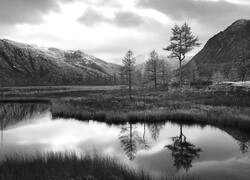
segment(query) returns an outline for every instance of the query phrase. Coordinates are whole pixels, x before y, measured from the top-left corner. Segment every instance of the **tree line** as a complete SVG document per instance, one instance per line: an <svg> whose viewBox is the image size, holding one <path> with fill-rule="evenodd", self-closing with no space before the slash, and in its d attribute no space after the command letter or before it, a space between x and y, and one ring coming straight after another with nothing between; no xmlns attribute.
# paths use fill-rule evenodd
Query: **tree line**
<svg viewBox="0 0 250 180"><path fill-rule="evenodd" d="M129 91L130 98L132 98L132 81L135 76L139 77L140 81L143 86L153 85L153 86L156 91L159 85L163 86L167 85L170 76L168 70L169 69L168 64L165 59L159 57L159 54L155 50L151 51L143 72L139 72L139 73L135 71L135 60L136 62L133 51L129 49L124 58L122 59L123 65L121 69L121 78L128 87ZM169 58L170 57L174 59L178 59L179 63L179 87L182 88L182 84L183 79L182 74L182 64L186 57L187 53L193 50L193 48L200 45L198 42L198 37L193 35L191 28L187 23L180 26L176 25L172 28L172 34L170 38L170 44L165 48L162 49L170 52Z"/></svg>

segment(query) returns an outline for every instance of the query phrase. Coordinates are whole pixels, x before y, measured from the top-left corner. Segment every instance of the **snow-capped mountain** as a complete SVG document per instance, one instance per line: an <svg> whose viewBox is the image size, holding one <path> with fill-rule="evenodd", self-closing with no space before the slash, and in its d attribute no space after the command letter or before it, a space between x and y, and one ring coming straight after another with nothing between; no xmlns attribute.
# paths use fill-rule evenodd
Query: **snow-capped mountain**
<svg viewBox="0 0 250 180"><path fill-rule="evenodd" d="M120 66L115 64L106 62L102 60L91 55L89 55L79 50L75 51L71 50L66 51L55 48L37 47L39 46L33 45L20 43L10 40L4 39L0 41L0 67L1 83L5 85L37 85L60 84L85 84L89 82L93 83L98 81L99 83L112 77L115 74L119 74Z"/></svg>

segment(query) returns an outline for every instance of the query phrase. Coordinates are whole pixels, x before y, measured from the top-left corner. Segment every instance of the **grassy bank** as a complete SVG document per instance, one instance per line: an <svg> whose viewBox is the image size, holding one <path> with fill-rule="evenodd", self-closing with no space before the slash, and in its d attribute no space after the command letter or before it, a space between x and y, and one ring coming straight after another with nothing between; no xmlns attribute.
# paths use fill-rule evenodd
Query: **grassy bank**
<svg viewBox="0 0 250 180"><path fill-rule="evenodd" d="M110 158L106 158L98 156L91 157L89 156L85 156L80 158L73 154L57 154L53 153L45 156L40 156L32 158L21 157L19 156L6 159L0 166L0 175L2 179L7 180L72 180L110 180L150 180L151 178L150 176L142 172L138 172L118 163L114 160Z"/></svg>
<svg viewBox="0 0 250 180"><path fill-rule="evenodd" d="M19 100L24 101L28 99L39 101L40 98L43 101L50 101L53 117L74 118L81 120L91 120L89 119L110 123L121 123L130 122L134 123L139 122L149 122L172 121L186 123L208 124L216 126L223 126L234 127L246 130L250 130L250 96L243 93L230 93L216 92L201 90L188 90L180 91L177 89L171 89L167 92L163 91L139 90L139 89L133 91L133 100L129 99L126 89L117 90L111 87L107 90L107 87L103 88L98 87L98 88L75 87L74 91L70 91L56 88L49 88L54 91L47 92L48 88L46 89L46 93L41 93L36 90L32 89L32 93L22 94L19 89L17 94L10 92L11 97L5 96L4 101L8 102L8 100L15 101Z"/></svg>
<svg viewBox="0 0 250 180"><path fill-rule="evenodd" d="M122 96L115 94L92 94L87 97L75 98L66 98L59 100L54 100L52 103L52 111L53 117L75 118L81 120L89 120L91 119L108 123L114 123L116 124L129 122L133 123L142 122L154 123L157 122L170 121L186 123L209 124L209 125L235 127L244 130L250 130L250 108L247 107L247 101L243 100L243 97L230 95L228 99L224 96L214 95L215 99L209 98L204 98L212 96L211 94L201 94L187 93L189 94L181 93L174 93L172 94L164 92L149 92L147 93L135 95L131 101L126 95ZM217 96L222 98L216 101ZM246 100L249 97L245 97ZM224 101L228 103L223 103Z"/></svg>

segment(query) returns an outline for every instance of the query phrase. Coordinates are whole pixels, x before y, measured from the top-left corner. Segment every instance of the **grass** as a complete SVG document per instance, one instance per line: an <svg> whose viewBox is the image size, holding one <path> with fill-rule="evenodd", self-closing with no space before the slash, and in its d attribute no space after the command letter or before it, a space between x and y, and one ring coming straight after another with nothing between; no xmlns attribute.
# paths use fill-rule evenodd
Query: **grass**
<svg viewBox="0 0 250 180"><path fill-rule="evenodd" d="M121 180L149 180L153 178L143 172L138 172L123 165L108 157L103 157L96 155L92 157L87 155L82 157L78 157L74 154L51 153L46 155L40 155L36 157L30 158L23 156L19 156L8 158L0 165L0 175L2 179L7 180L68 180Z"/></svg>
<svg viewBox="0 0 250 180"><path fill-rule="evenodd" d="M99 155L90 156L90 155L81 156L77 156L73 153L48 153L50 154L38 155L33 157L25 156L20 155L12 157L7 157L0 165L0 178L4 180L153 180L157 179L166 180L170 179L173 180L186 180L190 179L194 180L195 178L191 176L169 177L166 176L162 177L154 177L142 171L137 170L130 168L124 164L118 163L117 160L113 159L109 157L103 157Z"/></svg>
<svg viewBox="0 0 250 180"><path fill-rule="evenodd" d="M94 120L113 124L145 122L149 123L170 121L184 123L195 123L204 125L223 126L233 127L245 130L250 130L250 108L247 107L249 102L242 99L245 99L240 95L230 95L228 99L225 96L215 95L214 99L207 97L212 97L212 95L203 93L203 95L199 93L196 94L192 92L185 93L168 93L158 91L160 92L150 92L143 94L134 96L131 101L126 95L114 94L93 94L79 98L66 98L52 101L52 114L54 118L60 117L67 118L75 118L79 120ZM215 98L219 99L217 102ZM232 101L233 98L236 101ZM221 98L220 100L217 96Z"/></svg>
<svg viewBox="0 0 250 180"><path fill-rule="evenodd" d="M250 130L250 120L249 115L243 113L239 110L235 110L227 107L217 107L201 106L199 107L195 107L188 109L181 109L173 110L165 109L155 110L133 111L124 113L124 112L105 111L95 112L92 115L90 112L80 111L77 112L73 111L67 111L53 112L53 117L55 118L59 117L70 118L75 118L79 120L90 120L90 119L102 122L105 122L109 124L122 124L128 122L133 123L144 122L149 123L164 122L168 121L180 123L191 124L210 125L217 126L221 126L234 127L243 130Z"/></svg>
<svg viewBox="0 0 250 180"><path fill-rule="evenodd" d="M164 91L138 90L133 90L133 99L130 100L125 89L116 90L111 87L107 90L101 90L100 87L96 89L93 87L84 88L82 87L73 87L77 90L73 92L62 91L46 93L33 93L29 94L28 99L32 99L46 101L51 101L52 117L74 118L81 120L95 120L110 123L114 123L118 124L128 122L136 123L137 122L153 122L172 121L186 123L208 124L216 126L222 126L235 127L243 130L250 130L250 95L243 93L225 93L200 90L186 90L182 91L170 89L168 92ZM17 99L24 101L28 97L19 93L10 97L5 97L5 102L9 99L13 101ZM57 90L58 87L49 89ZM80 88L85 90L79 91Z"/></svg>

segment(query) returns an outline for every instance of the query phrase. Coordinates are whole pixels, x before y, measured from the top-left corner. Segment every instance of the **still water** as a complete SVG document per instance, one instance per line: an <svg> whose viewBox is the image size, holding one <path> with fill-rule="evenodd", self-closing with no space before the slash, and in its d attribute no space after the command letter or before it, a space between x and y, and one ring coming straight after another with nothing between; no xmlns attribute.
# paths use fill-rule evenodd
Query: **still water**
<svg viewBox="0 0 250 180"><path fill-rule="evenodd" d="M10 123L5 123L1 125L5 128L1 131L0 160L1 161L8 156L19 154L34 155L38 153L55 152L74 152L78 154L91 154L95 153L110 156L129 166L140 170L142 169L156 176L176 176L188 175L200 178L211 179L249 179L250 175L250 153L248 147L250 144L250 135L233 129L219 129L214 127L208 126L203 127L199 126L187 126L179 124L166 123L162 124L129 124L116 126L92 121L86 122L82 122L72 119L53 119L49 109L43 108L38 108L34 106L30 109L29 105L23 109L15 105L11 105L6 109L7 118ZM18 121L12 120L18 117ZM13 111L18 111L18 113L13 113ZM29 110L27 114L27 107Z"/></svg>

